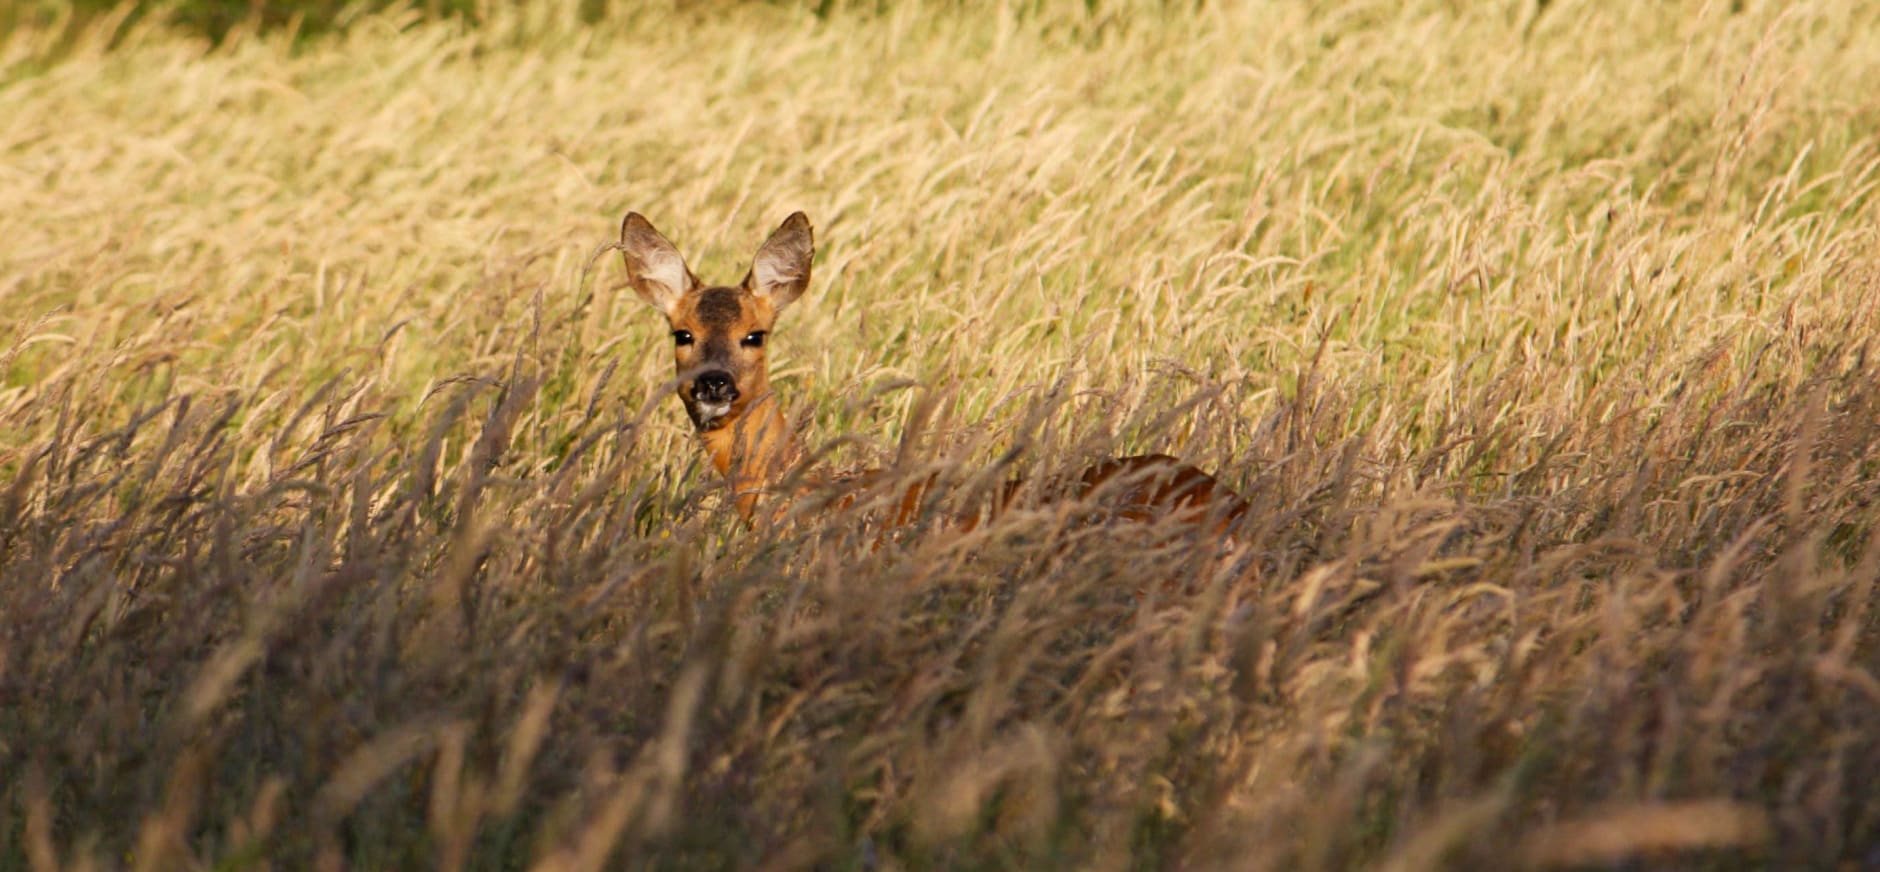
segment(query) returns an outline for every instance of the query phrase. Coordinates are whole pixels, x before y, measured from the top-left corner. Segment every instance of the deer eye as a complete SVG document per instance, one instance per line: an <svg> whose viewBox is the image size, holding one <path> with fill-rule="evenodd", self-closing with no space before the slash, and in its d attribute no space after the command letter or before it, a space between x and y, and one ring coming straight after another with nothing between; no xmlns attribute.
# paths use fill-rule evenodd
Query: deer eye
<svg viewBox="0 0 1880 872"><path fill-rule="evenodd" d="M766 335L766 331L756 331L746 335L741 341L742 346L752 348L759 348L763 347Z"/></svg>
<svg viewBox="0 0 1880 872"><path fill-rule="evenodd" d="M672 333L676 346L687 346L693 344L694 338L690 332L685 330L677 330Z"/></svg>

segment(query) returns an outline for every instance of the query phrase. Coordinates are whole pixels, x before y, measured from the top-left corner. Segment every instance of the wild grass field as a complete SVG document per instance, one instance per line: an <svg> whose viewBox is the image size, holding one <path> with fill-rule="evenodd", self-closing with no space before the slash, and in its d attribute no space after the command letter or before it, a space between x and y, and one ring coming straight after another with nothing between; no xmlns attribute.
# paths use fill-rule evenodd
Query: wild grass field
<svg viewBox="0 0 1880 872"><path fill-rule="evenodd" d="M330 35L239 29L218 45L152 17L21 25L0 37L0 869L605 868L1063 869L1872 868L1880 862L1880 398L1871 357L1880 316L1880 6L1861 2L1110 2L616 5L601 15L573 1L486 6L477 21L363 12ZM882 533L883 488L843 506L810 494L754 529L741 524L674 399L667 325L628 290L612 242L626 210L649 215L708 281L735 282L764 233L801 208L818 233L814 282L770 342L774 384L821 464L939 478L914 525ZM1046 482L1102 457L1162 451L1213 472L1253 505L1227 541L1179 523L1086 525L1078 505L1037 495L972 531L945 523L1015 476Z"/></svg>

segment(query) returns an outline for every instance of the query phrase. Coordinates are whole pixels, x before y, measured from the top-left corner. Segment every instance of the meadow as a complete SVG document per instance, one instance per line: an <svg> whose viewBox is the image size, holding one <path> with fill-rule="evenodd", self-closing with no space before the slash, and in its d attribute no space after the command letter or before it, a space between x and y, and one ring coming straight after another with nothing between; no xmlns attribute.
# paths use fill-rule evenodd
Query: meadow
<svg viewBox="0 0 1880 872"><path fill-rule="evenodd" d="M217 43L155 15L20 23L0 37L0 869L1022 869L1873 868L1880 854L1880 393L1871 359L1880 307L1880 6L1859 2L1135 2L595 4L544 0L453 18L361 9L328 32L238 27ZM752 529L741 523L672 395L668 327L627 288L613 241L628 209L651 217L709 282L735 282L765 232L800 208L817 230L814 281L770 339L773 383L821 468L883 467L888 481L845 502L810 494ZM1079 505L1038 494L971 531L948 523L1016 476L1050 482L1101 458L1156 450L1211 471L1253 505L1228 541L1179 523L1087 524ZM880 529L896 481L939 481L906 529Z"/></svg>

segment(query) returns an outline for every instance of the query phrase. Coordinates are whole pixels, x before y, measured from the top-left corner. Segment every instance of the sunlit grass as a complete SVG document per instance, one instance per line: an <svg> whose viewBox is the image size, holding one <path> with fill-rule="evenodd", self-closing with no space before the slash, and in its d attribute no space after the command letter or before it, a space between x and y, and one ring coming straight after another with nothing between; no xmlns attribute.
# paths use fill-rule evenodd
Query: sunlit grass
<svg viewBox="0 0 1880 872"><path fill-rule="evenodd" d="M0 39L0 828L0 868L654 866L1459 868L1632 862L1756 868L1872 864L1880 837L1880 645L1875 623L1876 399L1868 351L1880 295L1880 10L1864 4L1352 3L1327 6L1067 3L806 10L768 4L613 10L590 26L573 3L491 7L480 26L378 14L320 41L240 33L220 47L150 22L78 40L24 28ZM885 536L870 523L888 488L839 511L806 496L778 523L742 529L669 396L665 324L627 290L610 242L627 209L647 213L709 281L735 281L763 234L796 208L816 224L816 277L771 344L774 381L828 466L873 465L942 481L920 523ZM1075 507L1036 498L969 532L938 520L984 503L1013 474L1049 482L1098 457L1166 451L1214 472L1255 506L1228 543L1175 524L1087 526Z"/></svg>

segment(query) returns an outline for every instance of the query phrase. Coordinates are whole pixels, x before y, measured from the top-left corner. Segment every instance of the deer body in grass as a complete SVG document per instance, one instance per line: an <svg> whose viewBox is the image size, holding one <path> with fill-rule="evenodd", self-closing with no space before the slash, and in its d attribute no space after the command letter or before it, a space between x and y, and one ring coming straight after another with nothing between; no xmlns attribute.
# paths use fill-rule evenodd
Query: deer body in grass
<svg viewBox="0 0 1880 872"><path fill-rule="evenodd" d="M791 214L759 248L745 277L738 285L708 286L698 280L675 247L638 212L626 215L619 243L631 287L645 301L662 312L670 326L676 370L675 388L710 462L731 486L738 512L748 524L756 522L758 501L775 487L801 454L768 380L766 345L780 312L801 297L809 285L814 248L811 226L802 212ZM1066 496L1097 501L1108 516L1148 522L1173 515L1210 522L1221 533L1247 511L1247 503L1212 476L1166 455L1154 454L1107 460L1090 467L1072 484ZM932 478L911 486L890 525L910 522ZM1005 488L993 511L1003 510L1025 486L1016 480ZM977 519L962 519L970 527Z"/></svg>

